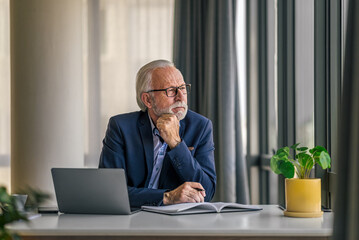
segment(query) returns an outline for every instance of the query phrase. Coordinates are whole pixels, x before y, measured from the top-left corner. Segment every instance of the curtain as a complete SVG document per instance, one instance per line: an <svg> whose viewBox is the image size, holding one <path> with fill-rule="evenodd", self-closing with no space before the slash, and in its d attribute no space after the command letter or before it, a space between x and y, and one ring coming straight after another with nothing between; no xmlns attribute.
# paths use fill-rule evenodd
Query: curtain
<svg viewBox="0 0 359 240"><path fill-rule="evenodd" d="M10 189L10 89L11 91L10 84L10 5L9 0L0 0L0 186L4 186Z"/></svg>
<svg viewBox="0 0 359 240"><path fill-rule="evenodd" d="M340 128L341 131L339 135L338 148L340 159L338 159L338 179L336 197L335 212L334 229L333 238L338 240L353 239L359 239L359 204L359 184L359 150L358 146L359 140L359 74L359 49L357 44L359 41L359 10L359 3L356 1L349 1L346 41L346 46L344 68L343 95L341 111Z"/></svg>
<svg viewBox="0 0 359 240"><path fill-rule="evenodd" d="M239 93L235 36L236 0L200 0L196 1L186 0L176 0L175 5L174 42L173 60L176 66L182 73L186 82L193 85L189 96L189 108L211 119L213 123L217 180L217 186L214 200L245 203L249 203L249 194L246 162L244 157L240 119Z"/></svg>
<svg viewBox="0 0 359 240"><path fill-rule="evenodd" d="M149 62L156 59L165 59L172 60L173 38L173 24L174 0L87 0L84 9L87 14L84 18L84 38L84 87L85 137L85 167L97 167L102 146L102 142L107 126L110 117L117 114L135 111L139 111L136 101L135 80L136 74L140 67Z"/></svg>

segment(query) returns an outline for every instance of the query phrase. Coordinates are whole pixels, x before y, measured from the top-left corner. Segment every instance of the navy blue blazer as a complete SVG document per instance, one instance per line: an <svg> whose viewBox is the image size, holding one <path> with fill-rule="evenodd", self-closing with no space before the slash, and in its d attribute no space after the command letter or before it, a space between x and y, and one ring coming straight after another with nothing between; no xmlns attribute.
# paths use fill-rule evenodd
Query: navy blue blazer
<svg viewBox="0 0 359 240"><path fill-rule="evenodd" d="M216 185L216 178L214 156L214 149L212 125L210 120L194 112L189 110L185 118L180 121L180 135L182 142L175 148L171 150L168 148L164 159L159 181L158 189L149 189L148 185L152 173L154 156L152 131L148 113L141 111L117 115L110 118L105 137L103 141L103 146L99 164L99 168L122 168L126 171L129 198L131 207L139 207L143 205L158 205L162 203L163 195L165 191L172 190L184 183L189 181L201 183L206 192L205 201L210 201L213 197Z"/></svg>

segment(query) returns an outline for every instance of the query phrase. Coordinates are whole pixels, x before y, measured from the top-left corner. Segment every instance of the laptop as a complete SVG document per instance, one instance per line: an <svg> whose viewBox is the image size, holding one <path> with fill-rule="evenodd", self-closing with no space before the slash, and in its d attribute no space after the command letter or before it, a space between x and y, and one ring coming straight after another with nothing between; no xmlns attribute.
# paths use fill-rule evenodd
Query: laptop
<svg viewBox="0 0 359 240"><path fill-rule="evenodd" d="M59 211L63 213L82 214L102 214L125 215L131 214L140 210L141 209L130 209L125 173L123 169L104 169L82 168L52 168L51 170L55 191Z"/></svg>

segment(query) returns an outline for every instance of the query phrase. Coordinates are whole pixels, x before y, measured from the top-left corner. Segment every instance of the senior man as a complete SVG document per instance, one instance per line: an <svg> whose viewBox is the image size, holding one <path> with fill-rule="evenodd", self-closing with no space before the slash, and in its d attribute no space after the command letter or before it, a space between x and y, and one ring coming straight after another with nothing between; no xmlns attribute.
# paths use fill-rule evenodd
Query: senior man
<svg viewBox="0 0 359 240"><path fill-rule="evenodd" d="M100 168L123 168L126 173L129 197L131 207L139 207L143 205L165 205L178 203L210 201L214 195L216 183L216 178L214 158L214 147L211 121L187 108L187 96L190 91L190 84L186 84L180 71L176 69L173 63L165 60L156 60L145 65L137 72L136 87L137 102L141 111L117 115L110 118L103 144L99 165Z"/></svg>

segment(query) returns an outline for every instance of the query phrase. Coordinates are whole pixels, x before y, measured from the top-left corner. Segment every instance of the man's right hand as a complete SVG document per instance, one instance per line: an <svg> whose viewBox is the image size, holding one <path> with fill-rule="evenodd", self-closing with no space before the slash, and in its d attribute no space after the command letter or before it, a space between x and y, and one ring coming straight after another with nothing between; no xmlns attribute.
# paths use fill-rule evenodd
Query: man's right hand
<svg viewBox="0 0 359 240"><path fill-rule="evenodd" d="M174 190L167 192L164 193L163 202L164 205L167 205L181 203L189 203L204 202L204 198L206 195L204 189L200 183L194 182L185 182Z"/></svg>

